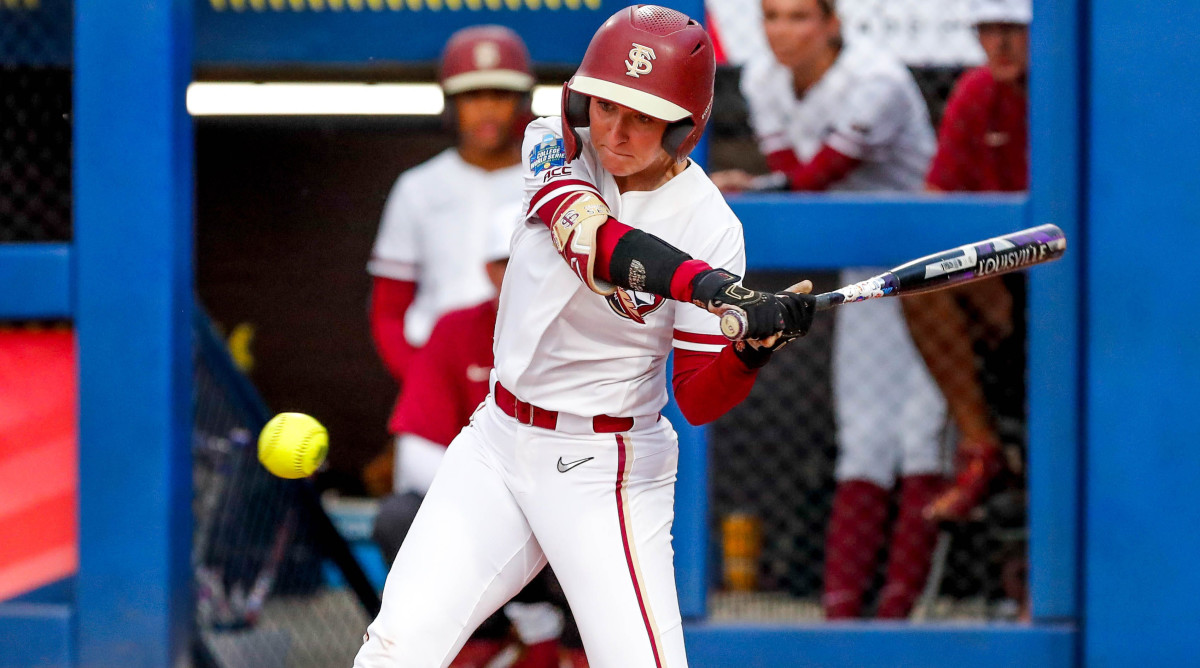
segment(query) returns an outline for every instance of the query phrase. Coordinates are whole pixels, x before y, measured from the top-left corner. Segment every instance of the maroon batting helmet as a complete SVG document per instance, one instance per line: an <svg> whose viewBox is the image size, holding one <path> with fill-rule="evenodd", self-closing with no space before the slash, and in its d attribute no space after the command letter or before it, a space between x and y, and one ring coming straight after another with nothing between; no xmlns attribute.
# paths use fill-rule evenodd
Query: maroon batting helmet
<svg viewBox="0 0 1200 668"><path fill-rule="evenodd" d="M581 140L575 128L589 126L589 97L599 97L669 123L662 140L664 149L677 160L683 160L699 141L711 112L715 66L714 50L709 35L698 22L675 10L655 5L636 5L619 10L602 25L591 40L580 66L563 90L562 104L565 147L568 159L578 158Z"/></svg>
<svg viewBox="0 0 1200 668"><path fill-rule="evenodd" d="M454 33L447 43L442 55L439 77L439 81L446 97L473 90L493 89L530 92L535 81L530 66L530 59L524 43L516 33L507 27L496 25L466 27Z"/></svg>

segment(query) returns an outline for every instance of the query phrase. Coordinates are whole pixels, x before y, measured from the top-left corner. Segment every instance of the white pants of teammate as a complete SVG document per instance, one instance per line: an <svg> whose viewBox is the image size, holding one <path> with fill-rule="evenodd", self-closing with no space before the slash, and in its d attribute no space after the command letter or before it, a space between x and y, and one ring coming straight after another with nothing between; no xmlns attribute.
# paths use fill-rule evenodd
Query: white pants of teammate
<svg viewBox="0 0 1200 668"><path fill-rule="evenodd" d="M837 480L862 479L889 489L898 473L904 476L947 472L947 458L942 447L946 424L945 400L912 339L898 299L892 298L847 305L837 309L832 352L833 398L835 403L839 453L835 474ZM883 269L849 269L842 272L841 280L847 285L881 273Z"/></svg>
<svg viewBox="0 0 1200 668"><path fill-rule="evenodd" d="M451 445L386 580L381 611L369 628L354 664L356 668L447 667L477 626L527 584L550 561L571 606L591 665L595 668L682 668L687 666L674 576L671 534L678 455L677 436L667 420L640 420L634 430L622 434L566 433L522 425L500 411L490 396Z"/></svg>

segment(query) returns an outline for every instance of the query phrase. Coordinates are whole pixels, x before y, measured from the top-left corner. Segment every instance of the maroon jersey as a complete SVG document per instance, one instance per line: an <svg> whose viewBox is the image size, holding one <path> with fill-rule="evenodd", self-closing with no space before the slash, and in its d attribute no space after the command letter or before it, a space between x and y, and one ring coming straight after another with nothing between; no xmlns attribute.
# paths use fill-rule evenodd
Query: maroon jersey
<svg viewBox="0 0 1200 668"><path fill-rule="evenodd" d="M497 312L494 299L474 306L446 313L437 321L427 342L417 353L406 375L406 390L402 392L388 425L393 434L413 434L447 446L462 428L489 391L489 375L494 361L492 344Z"/></svg>
<svg viewBox="0 0 1200 668"><path fill-rule="evenodd" d="M1024 191L1028 185L1028 141L1027 96L1015 86L996 82L987 67L978 67L967 72L961 77L950 97L940 129L937 151L927 178L927 185L942 191Z"/></svg>

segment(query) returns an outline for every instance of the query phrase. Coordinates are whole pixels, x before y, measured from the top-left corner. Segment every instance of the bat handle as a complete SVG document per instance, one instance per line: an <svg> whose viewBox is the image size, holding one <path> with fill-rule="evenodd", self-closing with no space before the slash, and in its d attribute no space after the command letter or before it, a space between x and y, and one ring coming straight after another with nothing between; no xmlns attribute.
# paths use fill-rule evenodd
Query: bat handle
<svg viewBox="0 0 1200 668"><path fill-rule="evenodd" d="M831 309L843 303L845 298L841 293L835 292L828 292L815 295L815 311L823 311Z"/></svg>

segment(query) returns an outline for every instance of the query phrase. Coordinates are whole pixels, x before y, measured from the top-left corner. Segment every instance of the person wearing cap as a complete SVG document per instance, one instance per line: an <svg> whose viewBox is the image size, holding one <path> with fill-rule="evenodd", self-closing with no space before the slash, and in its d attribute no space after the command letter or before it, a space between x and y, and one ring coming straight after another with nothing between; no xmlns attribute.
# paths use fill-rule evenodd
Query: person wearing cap
<svg viewBox="0 0 1200 668"><path fill-rule="evenodd" d="M938 149L926 179L928 191L1019 192L1028 189L1028 27L1032 16L1030 0L971 0L969 11L987 62L963 73L950 95L939 133ZM958 473L954 484L927 507L925 514L932 521L962 520L985 498L993 478L1003 469L1001 443L977 368L975 353L977 343L993 351L1011 347L1014 328L1013 297L1004 276L950 290L920 295L902 302L916 342L948 403L949 411L959 432Z"/></svg>
<svg viewBox="0 0 1200 668"><path fill-rule="evenodd" d="M699 141L711 112L715 66L712 42L700 23L673 9L643 4L618 10L593 35L578 70L563 88L563 116L532 121L522 142L523 202L500 295L489 396L449 447L387 578L380 613L368 628L355 667L445 666L474 629L550 563L577 622L590 665L601 668L686 667L671 541L679 441L669 420L659 413L667 402L667 355L674 353L673 385L680 410L691 423L710 422L746 397L759 370L779 346L808 332L815 306L808 281L778 293L751 290L739 282L745 266L742 227L705 172L687 156Z"/></svg>
<svg viewBox="0 0 1200 668"><path fill-rule="evenodd" d="M927 188L934 191L1013 192L1025 191L1028 181L1027 81L1028 77L1028 28L1031 17L1030 0L971 0L971 19L986 57L986 64L968 70L959 79L950 95L939 132L937 151L926 179Z"/></svg>
<svg viewBox="0 0 1200 668"><path fill-rule="evenodd" d="M406 375L415 352L426 342L438 317L447 311L484 302L496 293L484 270L484 239L487 221L504 207L516 207L520 202L521 171L519 163L520 139L530 119L530 95L534 81L527 50L519 35L506 27L486 25L464 28L450 37L441 56L439 79L446 100L445 115L456 134L456 145L400 175L388 195L367 269L372 278L369 317L372 338L382 361L401 389L397 407L404 391ZM364 483L373 495L387 494L393 477L394 459L405 456L391 445L363 470ZM389 421L389 433L397 433L395 408Z"/></svg>

